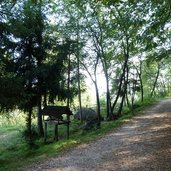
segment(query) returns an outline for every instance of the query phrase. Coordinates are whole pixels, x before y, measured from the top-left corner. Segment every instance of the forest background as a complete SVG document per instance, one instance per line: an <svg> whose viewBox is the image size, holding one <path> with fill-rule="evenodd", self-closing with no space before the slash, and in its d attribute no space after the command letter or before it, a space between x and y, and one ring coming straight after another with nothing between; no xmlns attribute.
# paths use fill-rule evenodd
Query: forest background
<svg viewBox="0 0 171 171"><path fill-rule="evenodd" d="M43 136L43 128L41 111L44 106L49 105L66 105L70 107L73 112L82 107L92 107L98 114L99 118L103 117L107 120L114 120L130 112L133 113L136 108L156 97L165 97L170 95L171 87L171 69L170 65L171 37L171 2L168 0L90 0L83 1L71 0L43 0L39 1L24 0L6 1L0 1L0 97L1 119L0 123L1 127L21 121L26 126L25 130L29 135L36 131L40 137Z"/></svg>

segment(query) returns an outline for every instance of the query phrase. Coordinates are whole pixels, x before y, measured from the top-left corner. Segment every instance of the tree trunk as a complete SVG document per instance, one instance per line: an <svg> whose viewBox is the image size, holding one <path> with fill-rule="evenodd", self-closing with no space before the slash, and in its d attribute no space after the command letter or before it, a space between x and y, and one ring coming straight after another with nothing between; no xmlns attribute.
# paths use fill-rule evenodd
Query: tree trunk
<svg viewBox="0 0 171 171"><path fill-rule="evenodd" d="M123 73L121 75L120 81L117 94L116 98L112 106L111 111L112 115L114 113L114 109L116 105L120 95L122 88L123 81L124 79L127 66L128 61L128 57L126 57L123 68Z"/></svg>
<svg viewBox="0 0 171 171"><path fill-rule="evenodd" d="M131 107L130 102L128 96L128 90L126 93L126 103L128 108L130 108Z"/></svg>
<svg viewBox="0 0 171 171"><path fill-rule="evenodd" d="M38 104L37 119L38 117L38 132L39 136L43 136L44 134L43 126L42 119L41 105L41 95L39 95Z"/></svg>
<svg viewBox="0 0 171 171"><path fill-rule="evenodd" d="M47 94L45 90L44 94L44 98L43 103L44 107L47 106Z"/></svg>
<svg viewBox="0 0 171 171"><path fill-rule="evenodd" d="M38 75L37 80L38 78L38 83L37 87L38 85L37 98L37 116L38 132L39 136L42 136L40 137L44 136L43 124L42 121L42 92L43 94L42 82L43 82L41 77ZM37 66L38 68L42 66L42 59L40 58L38 58L37 62ZM44 103L45 105L46 103L46 92L45 90ZM41 43L40 41L40 47L41 45L42 41Z"/></svg>
<svg viewBox="0 0 171 171"><path fill-rule="evenodd" d="M98 126L100 126L101 120L101 111L100 100L98 87L97 82L97 74L96 74L98 62L99 60L98 56L97 59L95 63L94 72L94 77L96 78L93 79L92 75L89 71L87 66L83 63L81 63L89 75L95 87L96 97L97 108L98 120Z"/></svg>
<svg viewBox="0 0 171 171"><path fill-rule="evenodd" d="M108 67L107 62L105 58L105 54L103 49L102 42L101 43L101 55L99 55L99 57L101 60L104 73L106 81L106 109L107 111L106 118L110 118L111 112L111 102L110 95L109 84L109 80Z"/></svg>
<svg viewBox="0 0 171 171"><path fill-rule="evenodd" d="M140 61L140 66L139 71L137 67L135 67L136 71L137 71L140 82L141 98L141 102L145 101L144 100L144 90L142 78L142 61Z"/></svg>
<svg viewBox="0 0 171 171"><path fill-rule="evenodd" d="M110 118L111 112L111 107L110 96L109 83L108 74L106 70L105 74L106 82L106 103L107 107L106 105L107 109L107 116L105 117Z"/></svg>
<svg viewBox="0 0 171 171"><path fill-rule="evenodd" d="M151 93L151 97L153 97L156 86L157 82L160 72L160 67L158 63L158 68L157 73L154 84L153 83L153 87Z"/></svg>
<svg viewBox="0 0 171 171"><path fill-rule="evenodd" d="M124 78L123 81L124 79L123 93L122 98L118 112L118 115L122 115L121 114L123 107L124 101L126 96L127 90L128 76L128 66L126 66L126 69L124 74ZM125 74L127 74L126 78L125 79Z"/></svg>
<svg viewBox="0 0 171 171"><path fill-rule="evenodd" d="M95 81L94 85L95 84L96 98L97 107L98 121L98 126L100 126L101 120L101 116L100 103L99 91L98 90L97 84Z"/></svg>
<svg viewBox="0 0 171 171"><path fill-rule="evenodd" d="M27 114L26 125L28 133L29 143L31 143L32 139L32 134L31 125L32 121L31 116L32 118L31 114L32 116L32 109L29 109L28 113Z"/></svg>
<svg viewBox="0 0 171 171"><path fill-rule="evenodd" d="M69 99L70 95L70 72L71 64L70 55L69 53L68 64L68 74L67 87L69 95L69 97L67 99L67 105L69 108L70 104L70 97Z"/></svg>
<svg viewBox="0 0 171 171"><path fill-rule="evenodd" d="M77 72L78 76L77 74L78 84L78 98L79 102L80 114L80 119L81 123L83 123L82 114L82 108L81 93L80 78L80 62L79 55L80 57L79 50L79 40L78 42L79 36L79 31L77 27Z"/></svg>
<svg viewBox="0 0 171 171"><path fill-rule="evenodd" d="M112 107L112 114L114 111L114 109L119 97L120 93L122 89L122 82L125 78L126 68L127 70L127 75L128 73L128 68L127 64L128 66L129 52L129 39L127 35L126 36L126 46L123 44L124 55L125 59L123 70L123 72L121 76L120 85L119 83L119 88L116 99ZM125 83L124 81L124 92L120 107L118 111L120 115L123 105L123 104L125 97L127 89L127 83L128 79Z"/></svg>
<svg viewBox="0 0 171 171"><path fill-rule="evenodd" d="M140 81L141 93L141 100L143 103L144 99L144 90L142 78L142 60L140 63L140 71L138 73Z"/></svg>
<svg viewBox="0 0 171 171"><path fill-rule="evenodd" d="M140 77L140 81L141 93L141 100L143 103L144 99L144 89L142 79L140 74L139 79Z"/></svg>
<svg viewBox="0 0 171 171"><path fill-rule="evenodd" d="M118 89L117 95L111 109L111 113L114 114L114 110L120 95L122 88L123 76L123 72L120 79L120 81Z"/></svg>

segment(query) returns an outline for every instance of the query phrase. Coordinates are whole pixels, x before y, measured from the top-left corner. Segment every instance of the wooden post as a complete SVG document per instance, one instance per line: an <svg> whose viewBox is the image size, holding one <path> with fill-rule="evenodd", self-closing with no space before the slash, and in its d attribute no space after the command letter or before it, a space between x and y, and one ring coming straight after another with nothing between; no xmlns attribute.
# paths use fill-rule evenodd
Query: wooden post
<svg viewBox="0 0 171 171"><path fill-rule="evenodd" d="M55 124L55 133L54 140L58 141L58 124Z"/></svg>
<svg viewBox="0 0 171 171"><path fill-rule="evenodd" d="M69 139L69 120L67 123L67 139Z"/></svg>
<svg viewBox="0 0 171 171"><path fill-rule="evenodd" d="M44 141L46 144L47 132L47 122L44 122L45 130L44 137Z"/></svg>

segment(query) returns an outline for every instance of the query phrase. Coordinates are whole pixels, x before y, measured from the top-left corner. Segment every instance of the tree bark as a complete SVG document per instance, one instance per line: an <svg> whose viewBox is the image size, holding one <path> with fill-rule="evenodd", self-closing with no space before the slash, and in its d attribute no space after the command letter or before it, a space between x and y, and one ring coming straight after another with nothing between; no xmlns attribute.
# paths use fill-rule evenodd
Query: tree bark
<svg viewBox="0 0 171 171"><path fill-rule="evenodd" d="M96 94L96 99L97 107L98 121L98 126L100 126L101 121L101 117L100 104L100 100L98 88L97 83L98 82L94 82Z"/></svg>
<svg viewBox="0 0 171 171"><path fill-rule="evenodd" d="M69 53L68 62L68 74L67 87L69 95L69 97L67 99L67 105L69 108L70 104L70 97L69 99L70 95L70 72L71 64L70 55Z"/></svg>
<svg viewBox="0 0 171 171"><path fill-rule="evenodd" d="M32 132L31 128L32 122L32 109L30 108L27 114L27 120L25 121L27 121L26 125L28 133L29 143L30 145L32 141Z"/></svg>
<svg viewBox="0 0 171 171"><path fill-rule="evenodd" d="M77 72L78 86L78 98L79 102L80 114L80 119L81 123L83 123L82 114L82 106L81 93L80 78L80 62L79 55L80 57L79 50L79 40L78 42L79 36L79 31L77 27L77 56L76 54L77 60Z"/></svg>
<svg viewBox="0 0 171 171"><path fill-rule="evenodd" d="M123 71L121 75L120 82L118 88L118 90L116 98L112 106L111 111L112 115L114 113L114 109L116 105L118 100L121 93L123 81L124 79L127 66L128 61L128 57L126 54L126 57L123 68Z"/></svg>
<svg viewBox="0 0 171 171"><path fill-rule="evenodd" d="M160 67L158 63L158 68L157 73L154 84L153 83L153 87L151 93L151 97L153 97L155 90L158 79L160 72Z"/></svg>
<svg viewBox="0 0 171 171"><path fill-rule="evenodd" d="M111 114L111 103L110 96L109 83L108 74L106 74L105 78L106 76L106 83L107 89L105 90L107 90L106 94L107 104L106 103L107 107L107 118L109 118Z"/></svg>
<svg viewBox="0 0 171 171"><path fill-rule="evenodd" d="M93 80L93 78L87 67L84 63L81 63L89 75L95 87L96 97L97 108L98 120L98 124L100 127L101 119L101 112L100 99L98 87L97 82L97 76L96 75L97 67L99 59L98 57L95 64L94 77L95 77Z"/></svg>
<svg viewBox="0 0 171 171"><path fill-rule="evenodd" d="M141 94L141 102L145 101L144 100L144 90L142 78L142 61L140 61L140 66L138 71L138 69L135 65L135 69L136 69L140 82L140 86Z"/></svg>
<svg viewBox="0 0 171 171"><path fill-rule="evenodd" d="M123 86L123 95L122 95L122 100L121 100L120 106L118 111L118 115L121 115L122 109L123 109L123 104L124 104L124 101L126 96L126 93L127 93L127 83L128 83L128 66L126 66L125 73L124 73L124 79L123 80L124 80L124 86ZM127 75L126 74L127 74ZM126 76L125 76L126 75Z"/></svg>
<svg viewBox="0 0 171 171"><path fill-rule="evenodd" d="M41 95L39 95L38 100L38 107L37 116L38 120L37 118L38 124L38 132L39 136L44 136L44 133L42 119L42 114L41 110L42 112L41 105Z"/></svg>

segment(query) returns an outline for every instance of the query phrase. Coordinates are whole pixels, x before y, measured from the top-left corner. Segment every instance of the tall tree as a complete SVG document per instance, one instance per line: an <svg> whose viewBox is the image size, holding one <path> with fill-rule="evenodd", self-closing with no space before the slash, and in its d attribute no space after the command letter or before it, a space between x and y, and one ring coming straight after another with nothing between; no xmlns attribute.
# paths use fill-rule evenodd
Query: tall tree
<svg viewBox="0 0 171 171"><path fill-rule="evenodd" d="M32 109L37 106L38 110L38 130L40 135L43 135L43 131L41 111L42 107L42 97L44 97L44 104L47 104L47 101L53 103L57 96L59 100L65 100L68 96L67 83L66 79L67 67L66 62L68 57L67 57L70 52L70 44L67 40L61 41L57 41L58 37L52 36L48 33L43 12L43 4L32 5L32 3L26 2L20 6L24 7L19 9L16 7L18 11L16 12L16 16L11 19L11 24L15 29L11 30L15 46L13 62L15 66L15 72L18 77L22 78L22 82L25 94L25 101L18 106L22 109L28 112L28 129L30 129L31 121ZM18 16L19 12L21 14L20 19Z"/></svg>

